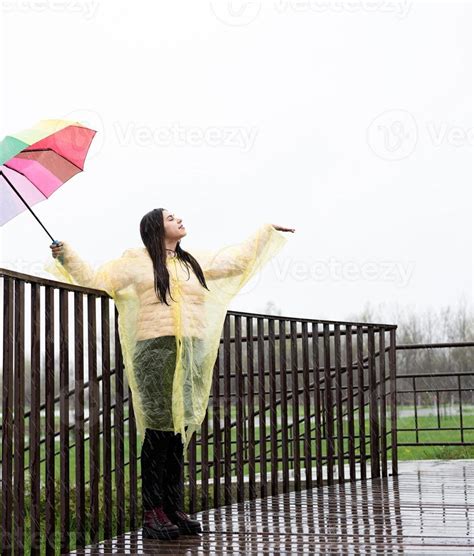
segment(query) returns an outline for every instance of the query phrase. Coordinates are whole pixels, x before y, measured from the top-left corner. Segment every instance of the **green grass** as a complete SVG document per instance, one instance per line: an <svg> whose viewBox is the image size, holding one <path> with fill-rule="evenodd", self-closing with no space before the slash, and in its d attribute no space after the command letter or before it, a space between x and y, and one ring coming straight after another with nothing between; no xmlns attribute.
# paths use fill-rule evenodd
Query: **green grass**
<svg viewBox="0 0 474 556"><path fill-rule="evenodd" d="M399 460L442 459L457 459L474 458L474 446L399 446L398 451ZM435 430L419 432L417 441L415 433L406 431L403 432L399 431L397 435L398 444L419 442L422 443L435 442L440 443L457 442L461 442L460 425L459 416L441 417L441 430ZM438 425L436 416L425 416L423 417L418 417L418 427L436 429ZM398 429L415 428L415 423L414 417L404 417L398 419ZM463 426L474 428L474 414L463 415ZM474 443L474 430L464 431L464 442L469 442ZM448 427L460 429L452 431L442 429Z"/></svg>
<svg viewBox="0 0 474 556"><path fill-rule="evenodd" d="M461 442L459 417L455 416L441 417L441 430L435 430L419 432L418 441L414 432L398 431L398 443ZM438 459L443 458L450 459L474 457L474 447L450 446L399 446L398 453L399 460L424 459ZM435 415L418 417L418 428L437 429L438 425ZM398 429L414 429L416 424L413 416L398 417ZM264 435L260 435L257 417L255 421L255 452L258 460L260 447L264 441ZM76 467L76 452L73 447L69 453L71 482L74 482ZM300 456L304 455L305 444L303 439L305 429L303 421L299 426L300 442ZM85 461L84 470L87 479L89 467L89 445L86 441L84 456ZM463 427L474 427L474 415L468 414L463 416ZM368 442L370 437L369 417L367 412L366 417L366 452L370 454L370 446ZM213 462L214 450L213 438L210 438L207 449L208 461ZM60 480L60 460L58 454L55 458L55 479ZM464 442L474 442L474 430L464 432ZM230 437L233 443L232 452L236 449L236 443L237 429L232 427ZM129 451L129 438L125 434L124 443L125 458ZM196 451L197 462L201 462L201 446L197 444ZM312 441L311 445L312 455L314 459L315 431L311 432ZM103 448L101 444L100 461L100 472L103 473ZM290 458L294 456L291 450L292 427L287 431L290 439ZM265 440L269 458L271 446L269 437ZM282 456L281 439L279 434L278 457ZM358 436L359 423L356 418L353 423ZM348 422L344 421L344 435L348 435ZM326 457L326 443L323 439L322 455ZM45 443L41 448L41 459L45 459ZM29 451L25 451L25 466L28 465ZM344 450L348 451L348 439L344 440ZM114 461L114 440L112 436L112 457ZM288 416L291 421L292 410L288 407ZM248 474L248 463L244 467L244 474ZM140 453L140 443L137 439L137 452ZM452 431L442 429L447 427L459 429ZM55 444L55 450L59 451L59 440ZM266 426L266 435L270 434L270 427ZM387 438L387 443L392 442L390 433ZM390 421L388 417L387 422L388 431L390 427ZM300 408L300 419L303 414L303 408ZM338 434L334 423L334 435ZM71 433L70 442L75 438ZM42 473L46 471L42 463ZM221 443L225 442L222 434ZM356 446L360 442L356 438ZM282 469L281 461L278 468ZM236 416L231 415L231 421ZM334 447L337 451L337 441ZM234 407L231 413L235 413ZM313 420L310 426L314 426ZM244 440L248 438L248 433ZM223 414L221 410L221 419Z"/></svg>
<svg viewBox="0 0 474 556"><path fill-rule="evenodd" d="M450 446L443 447L429 446L409 447L401 446L398 450L399 460L424 459L440 459L474 458L474 447ZM460 430L449 431L441 429L428 431L419 433L419 442L461 442ZM436 429L438 424L435 416L418 417L418 428L425 428ZM443 417L441 421L441 428L460 428L459 417ZM416 426L414 417L404 417L398 419L398 429L412 429ZM398 444L416 442L415 432L398 432ZM370 455L370 432L368 413L365 421L366 443L366 453ZM463 426L474 428L474 415L465 415L463 419ZM255 427L256 444L256 458L258 459L260 446L263 440L259 436L259 428ZM464 442L474 442L474 430L464 432ZM312 441L311 445L312 455L314 459L315 433L314 429L311 434ZM208 458L212 463L213 455L213 447L211 443L208 448ZM299 443L301 458L304 454L305 444L303 439ZM300 423L299 429L300 439L304 437L304 423ZM348 436L348 423L344 420L343 425L344 435ZM197 445L197 461L201 461L201 448ZM359 421L355 418L354 425L357 436L359 429ZM323 439L322 455L326 457L326 443ZM348 451L349 447L347 437L344 441L344 451ZM231 440L236 440L236 430L232 429ZM278 457L282 456L281 441L278 446ZM266 439L267 450L270 450L270 439ZM248 463L244 467L244 474L248 474ZM391 444L391 434L387 438L387 444ZM390 431L390 422L388 418L387 427ZM282 463L280 462L277 469L282 469ZM336 441L335 450L339 449ZM356 446L360 443L357 437ZM336 436L336 426L333 432ZM289 434L290 438L292 434L291 428ZM290 460L293 454L290 450ZM267 427L267 434L269 434L269 427Z"/></svg>

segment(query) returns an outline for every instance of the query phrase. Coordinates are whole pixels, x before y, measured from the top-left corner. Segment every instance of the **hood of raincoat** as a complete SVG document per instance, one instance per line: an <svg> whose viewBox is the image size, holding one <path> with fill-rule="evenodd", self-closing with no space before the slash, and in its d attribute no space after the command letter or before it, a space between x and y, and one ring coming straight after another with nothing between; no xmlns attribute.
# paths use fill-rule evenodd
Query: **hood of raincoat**
<svg viewBox="0 0 474 556"><path fill-rule="evenodd" d="M68 283L107 291L117 306L119 335L127 378L132 395L134 413L140 438L143 443L146 428L169 430L180 433L186 450L193 433L200 429L206 413L212 382L213 371L217 356L224 322L229 303L256 273L278 253L287 241L286 236L268 223L261 226L243 242L216 250L194 249L188 250L201 265L209 291L200 284L193 271L175 257L168 257L166 263L170 277L170 290L173 301L168 298L169 306L159 301L154 290L153 264L145 247L128 248L119 258L107 262L95 270L78 255L68 241L64 241L64 259L49 259L44 268L60 280ZM168 392L164 390L166 384L163 375L171 362L171 375ZM165 337L174 338L174 349L164 348ZM156 387L156 395L150 395L150 390Z"/></svg>

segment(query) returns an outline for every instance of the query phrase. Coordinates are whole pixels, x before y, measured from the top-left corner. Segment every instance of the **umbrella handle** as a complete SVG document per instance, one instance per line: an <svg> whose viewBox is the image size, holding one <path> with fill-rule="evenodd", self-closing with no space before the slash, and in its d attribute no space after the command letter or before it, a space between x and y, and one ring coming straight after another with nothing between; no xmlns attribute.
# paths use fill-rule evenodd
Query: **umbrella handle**
<svg viewBox="0 0 474 556"><path fill-rule="evenodd" d="M59 262L62 264L64 264L64 259L63 255L60 255L58 258ZM53 239L52 244L57 245L59 245L60 241L58 240L54 240Z"/></svg>

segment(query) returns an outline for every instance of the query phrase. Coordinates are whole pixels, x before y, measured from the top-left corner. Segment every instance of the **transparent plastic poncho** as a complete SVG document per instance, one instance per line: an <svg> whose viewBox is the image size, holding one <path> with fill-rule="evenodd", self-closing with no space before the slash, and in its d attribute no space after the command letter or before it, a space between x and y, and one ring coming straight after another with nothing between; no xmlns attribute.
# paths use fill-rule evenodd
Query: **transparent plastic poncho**
<svg viewBox="0 0 474 556"><path fill-rule="evenodd" d="M152 262L145 247L128 249L118 258L107 262L95 270L77 254L68 242L64 241L64 258L50 258L43 268L60 280L69 283L106 291L113 299L117 308L119 336L127 379L132 395L133 408L139 434L142 443L146 428L171 430L181 433L185 451L194 432L200 429L205 416L210 394L214 366L217 358L223 325L230 302L255 274L277 254L287 241L284 232L275 229L272 224L263 224L243 242L212 251L188 249L202 267L209 291L202 287L193 271L175 257L168 257L166 262L169 272L171 297L167 297L170 306L160 302L154 291L154 279ZM135 351L140 342L161 336L174 336L176 357L170 404L172 416L168 421L144 394L146 369L138 374L134 368ZM149 361L150 373L159 372L159 361L153 358Z"/></svg>

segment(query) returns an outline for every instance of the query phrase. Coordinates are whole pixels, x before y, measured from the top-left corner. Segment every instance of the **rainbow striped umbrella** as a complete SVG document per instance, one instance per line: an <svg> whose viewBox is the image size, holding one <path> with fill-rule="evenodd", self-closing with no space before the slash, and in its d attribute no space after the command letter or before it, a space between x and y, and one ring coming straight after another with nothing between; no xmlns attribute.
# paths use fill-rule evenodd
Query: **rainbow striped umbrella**
<svg viewBox="0 0 474 556"><path fill-rule="evenodd" d="M52 240L56 242L33 211L30 206L49 198L58 188L84 168L84 162L96 131L90 129L77 122L62 120L42 120L31 128L6 137L0 143L0 225L4 224L26 209L30 211Z"/></svg>

